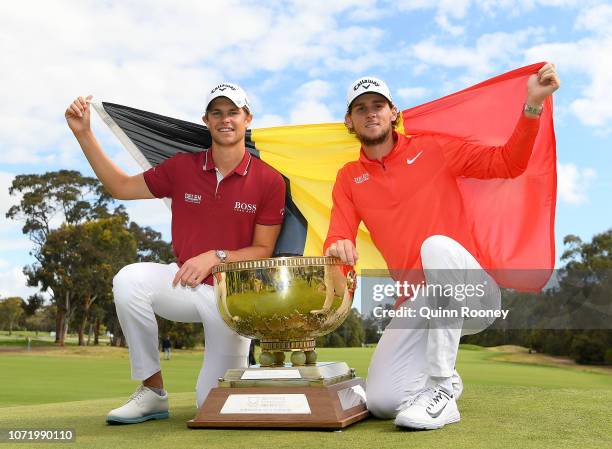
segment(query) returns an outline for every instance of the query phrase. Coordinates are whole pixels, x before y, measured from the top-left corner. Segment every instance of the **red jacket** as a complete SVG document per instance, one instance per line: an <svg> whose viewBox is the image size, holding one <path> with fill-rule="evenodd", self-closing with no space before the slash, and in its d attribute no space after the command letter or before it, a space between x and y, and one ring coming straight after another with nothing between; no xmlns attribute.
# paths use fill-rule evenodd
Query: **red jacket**
<svg viewBox="0 0 612 449"><path fill-rule="evenodd" d="M370 232L372 240L384 258L390 270L421 269L420 248L426 237L438 234L445 235L458 241L486 268L490 268L487 258L480 255L470 228L458 183L458 177L485 179L500 178L514 178L522 174L527 166L537 134L540 120L528 118L521 114L513 133L505 145L497 147L470 143L461 139L432 134L406 136L394 133L395 145L390 153L381 161L368 159L362 149L358 161L349 162L339 171L333 191L333 206L328 234L324 244L324 249L339 239L349 239L354 242L359 224L362 220Z"/></svg>

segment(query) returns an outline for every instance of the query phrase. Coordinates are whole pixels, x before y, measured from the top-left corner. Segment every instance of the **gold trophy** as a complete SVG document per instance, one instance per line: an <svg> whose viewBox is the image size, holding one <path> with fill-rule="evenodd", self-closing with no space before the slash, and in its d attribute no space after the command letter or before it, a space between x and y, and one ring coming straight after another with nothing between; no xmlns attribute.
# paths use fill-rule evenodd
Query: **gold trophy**
<svg viewBox="0 0 612 449"><path fill-rule="evenodd" d="M355 270L333 257L282 257L221 264L214 268L215 292L219 312L227 325L242 336L259 339L262 351L258 365L239 369L229 369L210 393L194 419L187 423L190 428L209 427L324 428L337 429L345 427L368 416L365 401L364 381L344 362L318 362L315 350L315 338L332 332L342 323L350 311L356 286ZM289 362L284 361L286 352L290 353Z"/></svg>

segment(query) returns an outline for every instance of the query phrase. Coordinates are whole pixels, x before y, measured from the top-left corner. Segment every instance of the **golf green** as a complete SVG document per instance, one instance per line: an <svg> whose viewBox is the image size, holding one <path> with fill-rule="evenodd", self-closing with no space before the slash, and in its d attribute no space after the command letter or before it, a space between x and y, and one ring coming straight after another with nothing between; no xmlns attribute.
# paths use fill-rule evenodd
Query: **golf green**
<svg viewBox="0 0 612 449"><path fill-rule="evenodd" d="M170 361L162 361L166 386L170 393L171 419L128 426L107 426L104 420L106 413L123 402L137 385L129 379L129 364L126 350L117 348L73 348L63 351L0 354L0 428L71 428L76 430L76 443L49 443L48 447L93 448L137 448L198 447L213 448L324 447L345 448L380 447L499 448L506 447L605 448L612 433L609 404L612 400L612 376L606 373L586 372L570 367L560 367L499 361L503 353L465 346L459 353L458 369L465 383L465 391L459 402L462 420L439 431L417 432L397 430L391 421L368 419L341 432L274 430L188 430L184 423L195 415L194 383L203 358L198 351L176 351ZM365 376L373 348L323 348L319 350L321 360L343 360L357 369L358 375ZM42 448L48 444L32 443L31 447ZM17 447L28 447L28 443L20 443Z"/></svg>

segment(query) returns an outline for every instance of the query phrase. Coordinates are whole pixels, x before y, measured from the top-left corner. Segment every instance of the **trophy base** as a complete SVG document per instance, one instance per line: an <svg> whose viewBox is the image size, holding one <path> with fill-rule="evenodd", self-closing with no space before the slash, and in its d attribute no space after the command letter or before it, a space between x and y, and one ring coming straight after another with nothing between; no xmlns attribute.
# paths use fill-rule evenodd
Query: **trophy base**
<svg viewBox="0 0 612 449"><path fill-rule="evenodd" d="M248 386L220 387L212 389L194 419L186 423L189 428L298 428L341 429L370 416L365 404L364 380L359 378L354 378L329 385L313 386L290 386L276 387L264 386L252 387Z"/></svg>
<svg viewBox="0 0 612 449"><path fill-rule="evenodd" d="M253 365L247 368L228 369L223 378L219 378L219 387L278 387L282 388L289 387L305 386L320 387L337 383L355 378L355 371L344 362L318 362L312 365L296 366L285 364L281 366L265 367L258 365Z"/></svg>

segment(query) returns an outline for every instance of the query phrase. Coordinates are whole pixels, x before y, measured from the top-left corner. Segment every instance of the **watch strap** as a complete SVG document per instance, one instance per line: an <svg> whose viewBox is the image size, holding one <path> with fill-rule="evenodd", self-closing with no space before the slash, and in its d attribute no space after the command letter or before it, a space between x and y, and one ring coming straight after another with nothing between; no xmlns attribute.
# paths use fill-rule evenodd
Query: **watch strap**
<svg viewBox="0 0 612 449"><path fill-rule="evenodd" d="M543 105L539 106L534 106L530 105L527 103L525 103L523 108L524 112L529 114L534 115L540 116L543 110Z"/></svg>

